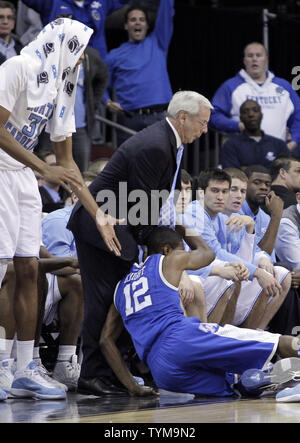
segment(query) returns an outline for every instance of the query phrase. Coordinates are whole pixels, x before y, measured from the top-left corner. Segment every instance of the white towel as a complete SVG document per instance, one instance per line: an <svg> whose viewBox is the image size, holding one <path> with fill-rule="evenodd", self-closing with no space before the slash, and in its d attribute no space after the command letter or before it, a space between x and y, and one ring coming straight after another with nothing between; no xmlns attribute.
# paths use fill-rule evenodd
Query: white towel
<svg viewBox="0 0 300 443"><path fill-rule="evenodd" d="M93 30L78 21L65 18L59 18L46 25L38 35L36 39L22 49L21 56L27 58L28 74L27 98L29 107L33 108L44 105L48 103L54 103L54 110L52 118L47 122L47 132L49 132L53 141L61 141L76 131L74 112L74 105L75 101L77 80L79 71L76 64L86 47L93 32Z"/></svg>

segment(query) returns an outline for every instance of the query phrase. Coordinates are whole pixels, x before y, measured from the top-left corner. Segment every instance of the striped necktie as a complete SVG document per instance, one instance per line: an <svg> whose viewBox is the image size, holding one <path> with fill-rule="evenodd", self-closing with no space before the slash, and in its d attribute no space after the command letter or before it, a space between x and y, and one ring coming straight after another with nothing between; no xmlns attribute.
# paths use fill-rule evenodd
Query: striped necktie
<svg viewBox="0 0 300 443"><path fill-rule="evenodd" d="M175 229L176 221L176 210L174 198L174 193L178 174L180 166L184 148L182 144L178 149L176 158L177 168L174 176L172 185L169 197L165 202L161 208L158 222L158 226L166 226Z"/></svg>

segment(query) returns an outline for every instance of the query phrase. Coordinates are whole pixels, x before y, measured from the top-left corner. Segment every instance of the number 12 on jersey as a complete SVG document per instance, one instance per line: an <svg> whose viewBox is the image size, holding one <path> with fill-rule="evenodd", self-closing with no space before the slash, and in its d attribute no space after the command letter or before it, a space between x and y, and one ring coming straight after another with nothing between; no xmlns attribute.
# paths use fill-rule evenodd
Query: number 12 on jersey
<svg viewBox="0 0 300 443"><path fill-rule="evenodd" d="M125 312L127 317L128 316L145 308L152 305L151 295L145 293L149 290L148 279L144 276L136 280L131 282L124 287L124 291L126 306Z"/></svg>

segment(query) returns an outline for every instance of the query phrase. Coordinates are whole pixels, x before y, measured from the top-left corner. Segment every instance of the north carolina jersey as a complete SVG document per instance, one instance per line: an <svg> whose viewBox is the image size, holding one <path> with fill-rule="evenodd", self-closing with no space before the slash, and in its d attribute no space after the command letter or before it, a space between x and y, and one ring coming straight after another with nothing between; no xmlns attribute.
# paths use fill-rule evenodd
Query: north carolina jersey
<svg viewBox="0 0 300 443"><path fill-rule="evenodd" d="M9 118L5 126L8 132L27 150L32 151L38 142L38 138L42 130L51 116L53 109L53 104L49 103L35 108L28 108L26 92L27 90L27 72L26 59L21 56L10 58L10 59L0 66L0 105L11 113ZM0 169L5 170L9 169L14 170L24 168L24 164L16 160L4 151L0 148Z"/></svg>
<svg viewBox="0 0 300 443"><path fill-rule="evenodd" d="M160 254L150 255L141 265L134 264L129 273L117 285L114 296L114 303L122 318L125 326L133 340L137 354L139 355L140 359L146 362L147 355L153 345L161 334L166 331L168 327L183 319L184 315L180 305L178 289L170 284L164 277L162 271L162 265L164 256Z"/></svg>

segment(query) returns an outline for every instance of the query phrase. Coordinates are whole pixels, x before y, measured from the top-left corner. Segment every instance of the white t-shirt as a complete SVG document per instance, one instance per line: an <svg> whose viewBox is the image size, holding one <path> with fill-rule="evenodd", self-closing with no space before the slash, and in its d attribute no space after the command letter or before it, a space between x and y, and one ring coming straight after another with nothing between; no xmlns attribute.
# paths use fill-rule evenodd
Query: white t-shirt
<svg viewBox="0 0 300 443"><path fill-rule="evenodd" d="M27 71L25 58L21 56L11 58L0 66L0 105L4 108L11 112L10 116L6 124L6 128L11 135L27 150L32 151L38 142L38 138L42 130L51 116L53 109L53 103L48 103L42 106L35 108L29 108L27 102L27 97L26 93L27 85ZM19 162L5 152L0 145L0 169L6 169L14 170L24 168L24 164ZM37 88L38 86L38 78L37 80Z"/></svg>

